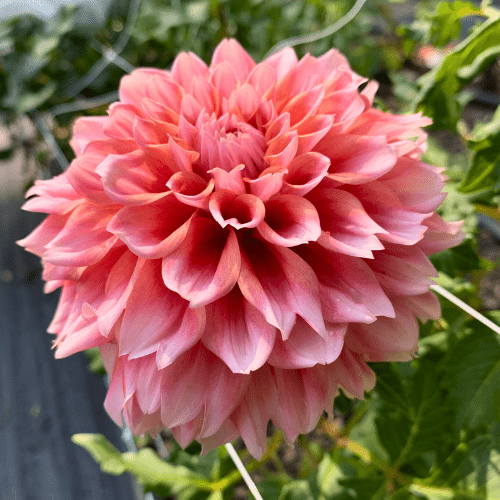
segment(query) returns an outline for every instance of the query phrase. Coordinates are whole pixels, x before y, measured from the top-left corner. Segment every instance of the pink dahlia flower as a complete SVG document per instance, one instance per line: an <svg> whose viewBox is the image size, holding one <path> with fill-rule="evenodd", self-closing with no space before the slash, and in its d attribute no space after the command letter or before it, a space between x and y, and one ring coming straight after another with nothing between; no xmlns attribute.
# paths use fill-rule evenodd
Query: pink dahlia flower
<svg viewBox="0 0 500 500"><path fill-rule="evenodd" d="M19 244L42 258L47 293L62 286L59 306L48 331L55 334L56 358L99 345L110 383L104 407L120 426L122 413L135 434L169 428L183 447L196 438L206 452L241 435L253 456L261 457L266 448L266 428L270 418L290 440L313 429L324 410L330 411L339 387L359 399L375 382L367 361L409 360L417 349L419 319L439 318L439 302L428 289L436 272L426 256L461 242L460 223L445 223L434 211L444 198L442 170L419 161L427 138L420 128L431 121L419 115L395 116L371 107L377 85L372 81L359 93L366 80L352 72L346 59L335 49L318 58L307 55L299 61L292 49L285 49L257 65L235 40L225 40L216 48L209 67L193 53L180 53L170 71L140 68L120 81L119 101L110 106L108 116L77 119L71 144L77 156L66 172L51 180L39 181L29 190L25 210L49 213L44 222Z"/></svg>

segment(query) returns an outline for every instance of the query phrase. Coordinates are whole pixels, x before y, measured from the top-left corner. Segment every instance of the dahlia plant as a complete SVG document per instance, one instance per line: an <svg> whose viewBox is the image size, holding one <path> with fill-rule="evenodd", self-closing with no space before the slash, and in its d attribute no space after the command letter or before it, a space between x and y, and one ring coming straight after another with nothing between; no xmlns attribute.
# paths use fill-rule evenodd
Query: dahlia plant
<svg viewBox="0 0 500 500"><path fill-rule="evenodd" d="M109 107L108 116L79 118L74 124L72 144L76 157L66 172L50 180L38 181L28 192L24 210L48 213L46 220L19 244L42 258L46 293L61 288L60 302L48 332L55 334L56 358L98 346L111 381L104 406L119 426L122 416L134 434L155 433L169 427L182 447L197 439L205 452L241 436L251 454L259 459L265 453L267 424L271 419L290 441L314 428L324 410L330 413L339 388L357 399L374 386L375 377L367 362L410 360L417 351L418 319L440 318L439 300L428 289L436 272L426 256L458 244L463 238L459 222L445 222L434 212L445 197L443 169L421 162L427 135L420 129L431 122L420 114L397 116L372 107L377 85L352 72L346 58L334 49L318 58L307 55L299 60L289 47L257 64L235 40L225 39L216 48L209 67L193 53L180 53L169 70L139 69L120 80L119 101Z"/></svg>

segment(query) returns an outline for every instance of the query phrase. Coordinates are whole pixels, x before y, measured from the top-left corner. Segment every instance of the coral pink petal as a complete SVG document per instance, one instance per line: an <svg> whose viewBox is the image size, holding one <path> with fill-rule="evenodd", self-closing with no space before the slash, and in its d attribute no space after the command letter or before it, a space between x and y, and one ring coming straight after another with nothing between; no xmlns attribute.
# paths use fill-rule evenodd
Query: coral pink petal
<svg viewBox="0 0 500 500"><path fill-rule="evenodd" d="M237 194L228 190L218 190L210 199L209 208L215 220L223 227L230 225L237 229L257 227L263 220L265 215L265 207L262 201L257 197L251 194Z"/></svg>
<svg viewBox="0 0 500 500"><path fill-rule="evenodd" d="M426 292L426 293L419 295L405 297L405 304L421 321L434 320L440 319L441 315L441 309L439 301L435 294L431 291Z"/></svg>
<svg viewBox="0 0 500 500"><path fill-rule="evenodd" d="M348 190L359 199L369 216L387 232L379 236L381 240L404 245L412 245L418 242L423 238L427 228L423 221L431 214L422 214L409 209L403 205L391 190L382 183L377 181L359 186L354 186ZM384 204L379 203L383 198Z"/></svg>
<svg viewBox="0 0 500 500"><path fill-rule="evenodd" d="M307 91L300 93L288 102L281 112L286 112L290 114L290 123L293 127L306 118L314 114L317 110L324 98L324 90L323 85L319 85Z"/></svg>
<svg viewBox="0 0 500 500"><path fill-rule="evenodd" d="M395 307L396 314L395 318L388 318L382 317L372 324L350 324L345 340L347 346L352 350L359 353L365 354L370 361L405 360L411 359L411 355L418 349L418 338L419 330L418 323L414 316L407 307L397 299L393 299L393 303ZM398 353L398 359L391 355Z"/></svg>
<svg viewBox="0 0 500 500"><path fill-rule="evenodd" d="M375 179L381 176L394 167L396 160L396 156L392 148L388 146L384 136L369 137L328 133L315 147L315 150L330 158L331 162L329 177L339 182L350 184L362 184Z"/></svg>
<svg viewBox="0 0 500 500"><path fill-rule="evenodd" d="M187 233L195 208L180 202L170 193L161 198L146 205L125 207L118 211L108 225L107 230L118 237L137 255L149 259L161 258L176 249L183 241Z"/></svg>
<svg viewBox="0 0 500 500"><path fill-rule="evenodd" d="M276 328L268 323L260 312L245 299L237 289L233 289L230 293L207 306L207 325L202 339L205 346L223 360L234 373L243 373L247 374L261 367L266 361L273 348Z"/></svg>
<svg viewBox="0 0 500 500"><path fill-rule="evenodd" d="M66 336L58 343L55 356L58 360L84 350L96 347L105 343L108 342L107 338L100 333L96 321L89 323L82 319L79 323L73 325L71 333Z"/></svg>
<svg viewBox="0 0 500 500"><path fill-rule="evenodd" d="M239 437L239 431L230 419L226 419L221 426L217 432L207 437L203 438L199 438L199 441L202 446L202 450L200 454L202 456L217 448L222 445L235 440ZM172 431L174 432L175 427Z"/></svg>
<svg viewBox="0 0 500 500"><path fill-rule="evenodd" d="M209 198L214 188L214 182L212 179L207 183L201 176L189 171L182 171L175 174L170 178L166 185L171 189L175 197L181 202L187 205L208 210Z"/></svg>
<svg viewBox="0 0 500 500"><path fill-rule="evenodd" d="M200 216L192 221L183 244L171 253L163 258L162 271L164 281L168 288L176 292L190 302L190 307L198 307L214 301L228 293L234 286L239 276L241 259L238 241L233 229L223 229L213 220Z"/></svg>
<svg viewBox="0 0 500 500"><path fill-rule="evenodd" d="M296 155L298 146L298 139L297 132L289 132L283 135L277 137L270 142L268 149L264 158L269 164L269 166L286 168Z"/></svg>
<svg viewBox="0 0 500 500"><path fill-rule="evenodd" d="M347 395L351 397L355 397L363 400L365 391L369 391L373 389L376 381L374 372L368 366L362 356L355 352L351 351L348 347L344 347L338 359L326 368L330 373L330 377L337 381Z"/></svg>
<svg viewBox="0 0 500 500"><path fill-rule="evenodd" d="M316 368L297 370L287 370L277 368L273 370L278 392L278 408L274 411L273 420L284 433L287 439L292 442L296 439L299 434L307 433L313 430L327 404L327 400L333 401L328 381L316 375Z"/></svg>
<svg viewBox="0 0 500 500"><path fill-rule="evenodd" d="M239 287L246 299L264 315L269 323L278 327L282 332L284 339L288 337L295 323L297 313L317 332L325 338L327 334L322 315L317 278L310 266L294 252L286 248L275 248L263 242L254 240L246 242L238 283Z"/></svg>
<svg viewBox="0 0 500 500"><path fill-rule="evenodd" d="M350 294L334 286L328 286L320 284L320 291L323 314L326 321L336 323L349 323L353 322L360 323L371 323L377 319L367 308L364 304L355 301Z"/></svg>
<svg viewBox="0 0 500 500"><path fill-rule="evenodd" d="M382 289L374 273L366 263L361 259L329 251L317 244L311 243L305 247L300 247L297 252L313 269L320 284L337 289L349 295L356 303L363 304L372 315L394 317L394 311L391 302Z"/></svg>
<svg viewBox="0 0 500 500"><path fill-rule="evenodd" d="M227 62L233 69L239 81L244 82L255 66L255 62L253 60L235 39L224 39L216 48L213 54L211 62L211 67L216 67L223 62Z"/></svg>
<svg viewBox="0 0 500 500"><path fill-rule="evenodd" d="M298 142L297 155L301 155L312 151L315 147L328 132L332 126L333 120L332 116L328 115L316 115L306 119L301 122L295 127L298 134Z"/></svg>
<svg viewBox="0 0 500 500"><path fill-rule="evenodd" d="M108 110L109 118L102 129L106 137L125 140L134 138L133 129L135 120L138 115L140 115L139 109L130 104L113 103Z"/></svg>
<svg viewBox="0 0 500 500"><path fill-rule="evenodd" d="M358 257L373 258L372 250L380 250L384 247L374 235L388 233L368 215L357 198L344 190L328 188L319 188L308 194L307 199L312 202L319 214L322 230L325 232L318 241L322 246L335 251Z"/></svg>
<svg viewBox="0 0 500 500"><path fill-rule="evenodd" d="M290 247L317 240L321 233L320 220L317 212L313 204L307 200L299 196L292 194L282 194L274 197L267 202L265 208L266 212L264 221L256 229L264 239L279 246Z"/></svg>
<svg viewBox="0 0 500 500"><path fill-rule="evenodd" d="M103 116L99 116L95 117L80 117L73 123L73 130L72 139L70 140L70 144L77 156L81 155L88 144L93 141L106 139L107 137L103 131L104 124L107 122L107 118Z"/></svg>
<svg viewBox="0 0 500 500"><path fill-rule="evenodd" d="M382 177L380 180L393 191L404 205L420 213L428 213L436 209L446 197L446 193L441 193L445 179L436 168L415 159L401 156L398 160L394 168Z"/></svg>
<svg viewBox="0 0 500 500"><path fill-rule="evenodd" d="M162 75L154 75L146 81L146 97L154 102L161 104L163 106L172 110L178 114L180 113L182 98L184 94L183 88ZM144 105L144 99L141 100L141 105Z"/></svg>
<svg viewBox="0 0 500 500"><path fill-rule="evenodd" d="M119 89L119 96L120 102L138 107L140 107L140 105L142 98L147 96L147 91L149 80L158 78L168 79L170 74L166 71L153 68L140 68L133 71L130 75L126 75L121 79Z"/></svg>
<svg viewBox="0 0 500 500"><path fill-rule="evenodd" d="M298 61L295 51L291 48L287 47L275 54L265 59L264 63L270 66L275 71L276 77L278 80L283 77L297 65Z"/></svg>
<svg viewBox="0 0 500 500"><path fill-rule="evenodd" d="M130 252L125 252L118 260L109 273L105 282L105 294L104 299L98 305L94 305L86 303L92 310L93 314L97 317L97 324L102 335L109 336L112 328L122 314L143 263L137 259L135 255Z"/></svg>
<svg viewBox="0 0 500 500"><path fill-rule="evenodd" d="M229 172L217 167L208 172L213 175L215 186L217 190L229 190L237 194L244 194L246 190L242 175L242 171L245 169L245 165L242 164L235 167L231 170Z"/></svg>
<svg viewBox="0 0 500 500"><path fill-rule="evenodd" d="M283 178L287 171L286 169L279 167L270 167L266 169L255 179L244 178L244 180L248 185L251 193L261 199L264 203L281 191L283 184Z"/></svg>
<svg viewBox="0 0 500 500"><path fill-rule="evenodd" d="M303 320L299 316L287 340L284 341L278 336L271 354L269 357L269 364L278 368L289 369L308 368L320 364L325 364L332 363L339 355L343 346L343 338L348 324L333 324L327 325L327 336L324 338L319 335Z"/></svg>
<svg viewBox="0 0 500 500"><path fill-rule="evenodd" d="M276 387L270 370L268 366L264 366L262 369L252 373L249 385L244 398L232 414L231 418L249 451L257 460L261 459L267 447L267 425L271 417L272 411L276 407L278 395Z"/></svg>
<svg viewBox="0 0 500 500"><path fill-rule="evenodd" d="M284 187L282 191L285 194L291 194L303 196L316 187L328 173L328 169L330 165L330 159L325 156L315 152L311 152L298 156L291 162L287 168L288 172L284 178Z"/></svg>
<svg viewBox="0 0 500 500"><path fill-rule="evenodd" d="M255 66L251 73L249 75L247 81L254 89L257 93L260 98L266 95L275 84L277 79L276 70L266 61L265 61Z"/></svg>
<svg viewBox="0 0 500 500"><path fill-rule="evenodd" d="M164 347L161 358L163 367L173 362L177 357L190 348L199 340L205 326L204 315L188 308L188 303L176 294L166 288L161 278L161 260L148 260L144 262L128 299L120 332L120 338L119 355L128 354L130 359L146 355L156 351L160 341L164 343ZM198 321L183 322L183 316L197 314ZM198 326L189 330L183 326L194 326ZM169 308L162 307L169 303Z"/></svg>
<svg viewBox="0 0 500 500"><path fill-rule="evenodd" d="M228 62L223 61L217 65L213 71L211 77L211 82L218 94L220 100L226 99L226 101L237 88L238 78L234 69Z"/></svg>
<svg viewBox="0 0 500 500"><path fill-rule="evenodd" d="M147 160L142 151L137 151L124 155L110 155L97 167L96 172L101 176L104 189L109 197L114 201L123 205L140 205L150 203L164 196L166 191L164 182L156 176L154 172L149 168Z"/></svg>
<svg viewBox="0 0 500 500"><path fill-rule="evenodd" d="M198 76L206 78L208 74L208 69L205 63L197 56L193 53L182 53L177 56L172 66L171 75L173 80L174 80L184 89L188 92L190 92L193 79Z"/></svg>
<svg viewBox="0 0 500 500"><path fill-rule="evenodd" d="M423 221L424 226L428 228L424 234L424 238L418 244L419 248L427 255L435 253L455 246L461 243L464 239L465 235L461 230L464 221L458 222L446 222L438 214L434 214Z"/></svg>
<svg viewBox="0 0 500 500"><path fill-rule="evenodd" d="M116 212L116 208L112 206L106 208L88 204L81 204L71 212L65 225L53 240L47 244L43 257L48 262L57 265L76 267L91 265L101 260L116 241L116 237L110 234L106 229L108 223Z"/></svg>
<svg viewBox="0 0 500 500"><path fill-rule="evenodd" d="M34 185L26 193L25 197L36 195L38 197L29 199L23 204L22 209L27 211L63 215L71 210L81 203L81 198L67 179L66 172L49 180L36 180Z"/></svg>

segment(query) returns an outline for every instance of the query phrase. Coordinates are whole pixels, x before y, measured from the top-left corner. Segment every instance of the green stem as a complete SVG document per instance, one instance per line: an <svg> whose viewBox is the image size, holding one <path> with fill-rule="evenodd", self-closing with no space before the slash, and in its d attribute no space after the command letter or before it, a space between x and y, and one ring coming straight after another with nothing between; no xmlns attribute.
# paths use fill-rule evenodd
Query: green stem
<svg viewBox="0 0 500 500"><path fill-rule="evenodd" d="M266 453L259 462L254 459L245 467L249 473L260 467L265 462L274 456L276 456L276 453L283 440L283 434L278 430L273 436L268 446L268 449ZM210 491L222 491L241 480L242 476L238 470L233 471L218 481L210 484Z"/></svg>

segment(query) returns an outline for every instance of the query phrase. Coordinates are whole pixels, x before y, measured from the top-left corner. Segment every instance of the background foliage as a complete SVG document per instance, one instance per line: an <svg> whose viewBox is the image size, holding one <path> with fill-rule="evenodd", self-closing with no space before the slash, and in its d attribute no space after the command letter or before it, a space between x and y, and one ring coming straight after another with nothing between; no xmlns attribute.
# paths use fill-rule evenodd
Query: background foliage
<svg viewBox="0 0 500 500"><path fill-rule="evenodd" d="M260 463L250 459L246 450L239 451L265 499L292 500L325 500L500 499L500 337L444 300L442 320L422 324L419 357L408 363L371 364L377 375L377 387L362 401L349 400L342 394L335 400L335 418L321 421L316 431L299 439L294 448L284 443L281 433L270 427L269 451ZM497 60L500 53L500 11L486 3L421 1L408 7L404 1L369 0L356 19L335 34L312 44L297 47L297 53L321 54L333 46L345 53L356 71L382 83L376 106L400 112L420 110L434 119L425 161L447 168L449 194L440 210L445 219L465 219L466 240L458 247L432 257L440 274L437 282L473 306L481 308L477 287L483 275L494 266L478 256L476 247L477 213L497 218L500 189L500 106L486 123L467 117L468 104L498 106L499 85ZM0 113L11 124L22 114L34 117L35 110L53 117L50 125L65 155L72 157L67 143L72 122L78 114L103 114L126 65L168 67L179 50L192 50L208 61L215 46L226 36L235 37L259 61L272 45L288 37L313 32L335 21L352 6L343 0L196 0L192 1L122 0L113 2L104 26L81 26L76 9L66 8L48 23L27 15L0 23ZM223 447L201 458L197 442L183 450L165 433L161 442L137 437L138 452L119 453L102 435L74 435L73 442L87 449L107 474L131 473L148 490L163 498L220 500L247 497L239 475ZM36 156L43 175L56 171L51 153L38 137L27 150ZM104 374L98 351L89 350L89 370ZM108 64L102 55L111 47L123 57L122 65ZM19 147L26 147L26 139L15 139L0 155L4 159ZM96 77L83 88L80 79L89 72ZM498 323L500 311L489 311L489 316ZM411 12L407 23L401 23L402 12Z"/></svg>

